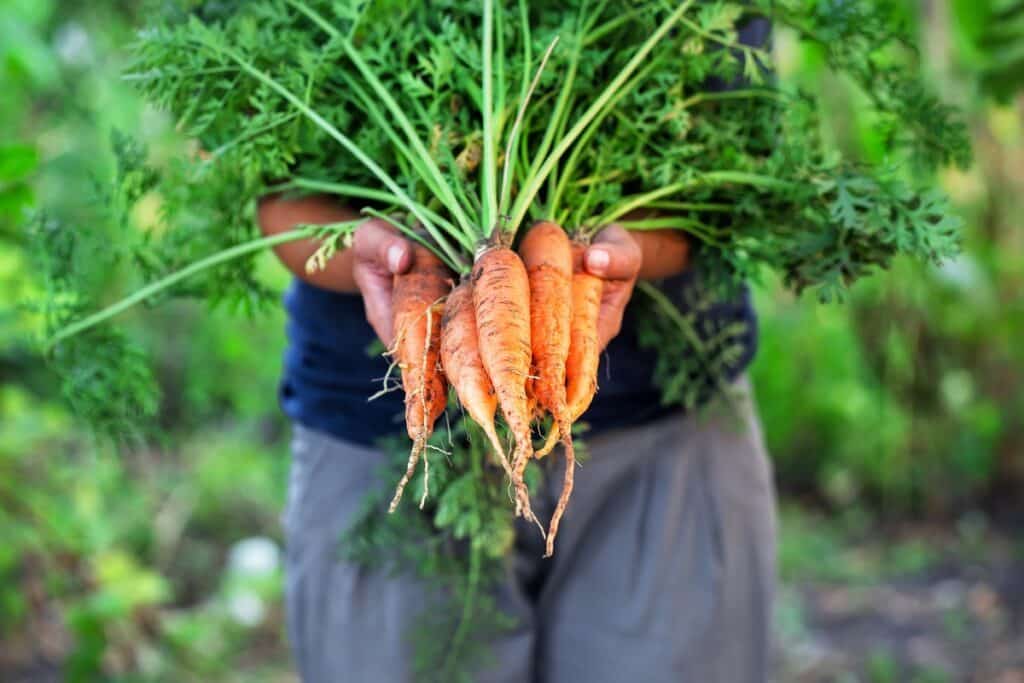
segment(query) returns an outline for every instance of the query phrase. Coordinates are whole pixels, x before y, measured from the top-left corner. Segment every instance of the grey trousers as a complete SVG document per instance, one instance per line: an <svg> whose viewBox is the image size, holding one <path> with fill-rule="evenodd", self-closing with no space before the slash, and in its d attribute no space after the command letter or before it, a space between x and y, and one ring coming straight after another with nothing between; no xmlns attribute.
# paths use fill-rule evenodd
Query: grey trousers
<svg viewBox="0 0 1024 683"><path fill-rule="evenodd" d="M560 529L554 558L542 559L543 545L536 528L523 525L498 599L519 625L491 646L497 663L480 672L478 681L515 683L646 682L740 683L766 681L770 678L770 631L775 572L775 505L772 478L757 418L741 381L741 399L730 409L713 409L691 417L671 417L637 428L604 433L586 441L591 457L577 470L575 492ZM388 576L345 563L339 556L338 540L354 519L369 488L394 484L376 480L381 454L296 425L294 433L292 469L286 513L286 594L289 637L298 670L306 683L411 681L409 648L403 628L425 604L424 589L413 577ZM533 509L546 520L560 491L561 464L550 473L551 488L538 495Z"/></svg>

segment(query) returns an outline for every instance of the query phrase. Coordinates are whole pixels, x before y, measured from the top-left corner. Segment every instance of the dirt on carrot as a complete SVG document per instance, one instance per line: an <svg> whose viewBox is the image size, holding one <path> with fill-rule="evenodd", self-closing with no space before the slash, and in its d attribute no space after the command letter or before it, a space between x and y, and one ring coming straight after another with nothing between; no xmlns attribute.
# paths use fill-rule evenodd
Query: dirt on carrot
<svg viewBox="0 0 1024 683"><path fill-rule="evenodd" d="M428 249L417 244L414 248L413 265L407 273L395 276L393 295L395 339L392 350L393 359L401 371L405 399L407 432L413 443L406 471L399 483L389 509L393 512L400 502L404 488L414 473L419 459L423 456L425 480L421 508L427 496L427 470L429 463L424 453L435 423L445 410L447 399L447 383L439 365L443 306L445 297L451 288L451 274L441 261Z"/></svg>

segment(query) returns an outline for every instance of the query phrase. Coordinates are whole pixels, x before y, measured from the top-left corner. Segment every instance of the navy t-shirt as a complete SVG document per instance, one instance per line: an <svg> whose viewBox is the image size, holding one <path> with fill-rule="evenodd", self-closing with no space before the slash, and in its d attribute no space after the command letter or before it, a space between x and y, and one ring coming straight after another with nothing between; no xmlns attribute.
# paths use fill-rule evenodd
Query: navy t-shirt
<svg viewBox="0 0 1024 683"><path fill-rule="evenodd" d="M296 278L285 296L288 341L280 397L284 413L296 422L348 441L370 446L383 436L404 432L403 394L399 389L368 400L380 390L389 364L379 353L371 355L369 351L376 338L366 319L360 295L324 291ZM582 420L592 425L590 432L639 425L682 409L662 404L661 394L654 381L657 351L641 348L637 334L637 304L628 305L621 333L610 343L601 359L598 382L599 390ZM735 323L742 323L742 333L737 341L743 349L726 368L726 379L735 379L746 369L754 355L757 343L757 325L748 290L744 289L735 297L702 310L694 328L698 330L720 330ZM689 300L688 294L697 286L693 272L663 281L660 286L676 303ZM766 45L770 28L767 20L755 19L744 24L739 31L741 42L750 45ZM724 89L730 86L719 83L708 83L711 89Z"/></svg>

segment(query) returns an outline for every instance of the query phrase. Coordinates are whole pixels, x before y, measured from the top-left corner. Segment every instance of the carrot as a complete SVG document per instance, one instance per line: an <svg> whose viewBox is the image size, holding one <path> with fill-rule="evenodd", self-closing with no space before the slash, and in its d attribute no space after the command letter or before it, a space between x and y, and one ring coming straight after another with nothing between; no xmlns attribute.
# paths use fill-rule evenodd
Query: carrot
<svg viewBox="0 0 1024 683"><path fill-rule="evenodd" d="M393 294L393 316L395 336L392 354L401 371L405 399L407 432L413 443L406 471L396 488L389 510L394 512L426 446L436 421L445 410L447 395L447 383L438 366L441 335L442 300L452 286L449 271L435 255L422 245L414 245L413 266L407 273L395 276ZM424 456L424 490L420 505L425 503L427 492L426 478L428 463Z"/></svg>
<svg viewBox="0 0 1024 683"><path fill-rule="evenodd" d="M473 294L481 359L494 387L499 405L515 441L515 452L513 460L513 482L516 492L516 512L535 522L520 465L532 455L530 432L530 415L526 393L526 385L531 363L529 302L529 283L524 265L516 253L505 247L493 246L486 249L477 259L472 272Z"/></svg>
<svg viewBox="0 0 1024 683"><path fill-rule="evenodd" d="M571 495L575 462L566 392L566 365L570 343L571 305L573 266L573 257L569 239L562 227L550 222L541 222L531 228L521 243L520 252L527 271L530 289L530 310L532 365L532 393L539 405L552 414L557 431L565 447L566 467L562 491L548 530L546 555L551 556L560 520ZM525 467L525 460L518 466Z"/></svg>
<svg viewBox="0 0 1024 683"><path fill-rule="evenodd" d="M603 287L601 279L586 272L583 266L583 257L585 245L573 242L572 301L569 348L566 364L566 400L570 423L580 418L590 405L597 390L597 377L600 355L597 326ZM562 495L552 517L547 554L552 554L551 540L557 533L557 524L568 502L567 495ZM571 492L574 460L568 453L564 489Z"/></svg>
<svg viewBox="0 0 1024 683"><path fill-rule="evenodd" d="M597 322L603 287L601 279L586 272L583 266L583 255L586 249L586 244L574 242L572 246L573 257L572 300L569 353L566 363L566 397L570 423L578 420L589 407L597 390L597 377L600 355L597 333ZM553 429L543 447L535 453L537 458L542 457L551 451L557 442L558 432Z"/></svg>
<svg viewBox="0 0 1024 683"><path fill-rule="evenodd" d="M583 254L587 246L578 242L573 244L574 270L572 280L572 321L570 331L569 353L566 366L567 400L571 420L576 421L588 409L597 390L597 378L600 355L597 327L597 322L603 290L603 280L586 272L583 266Z"/></svg>
<svg viewBox="0 0 1024 683"><path fill-rule="evenodd" d="M441 360L445 375L453 387L461 404L468 414L484 431L500 463L511 481L513 477L512 469L496 432L494 420L498 402L493 385L483 365L479 349L475 311L473 303L473 284L465 280L448 295L441 324Z"/></svg>

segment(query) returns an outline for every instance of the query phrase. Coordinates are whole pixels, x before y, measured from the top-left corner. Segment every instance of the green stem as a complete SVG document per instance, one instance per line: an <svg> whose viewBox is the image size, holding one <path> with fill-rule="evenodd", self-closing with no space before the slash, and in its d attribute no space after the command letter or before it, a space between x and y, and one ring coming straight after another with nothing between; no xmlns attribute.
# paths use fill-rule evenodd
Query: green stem
<svg viewBox="0 0 1024 683"><path fill-rule="evenodd" d="M596 28L591 29L583 38L583 45L589 45L599 40L606 34L621 25L631 20L639 14L641 8L637 7L620 14Z"/></svg>
<svg viewBox="0 0 1024 683"><path fill-rule="evenodd" d="M603 112L605 108L648 55L682 16L694 0L686 0L680 4L662 24L653 32L629 61L585 112L546 159L538 171L521 190L517 198L512 215L512 225L517 225L522 221L541 186L554 166L597 116Z"/></svg>
<svg viewBox="0 0 1024 683"><path fill-rule="evenodd" d="M345 183L341 183L301 177L296 177L284 183L268 188L268 192L283 192L288 190L297 189L336 195L341 197L365 199L390 204L402 204L398 196L388 192Z"/></svg>
<svg viewBox="0 0 1024 683"><path fill-rule="evenodd" d="M523 183L524 187L533 177L537 176L545 158L553 145L559 129L563 128L570 111L569 102L575 80L580 54L580 46L578 40L569 56L569 61L565 76L546 129L540 144L531 154L533 160L528 169L526 178Z"/></svg>
<svg viewBox="0 0 1024 683"><path fill-rule="evenodd" d="M314 21L333 39L338 39L343 50L363 76L367 83L393 115L411 143L438 189L439 196L468 237L476 233L451 192L435 162L412 127L411 123L352 43L317 13L299 0L287 0L291 5ZM409 209L423 225L452 261L458 262L462 259L432 224L423 217L418 204L407 195L383 169L358 148L352 141L308 107L300 107L301 102L285 88L226 49L220 48L248 71L281 94L293 104L322 127L370 170L381 179L390 190L400 197Z"/></svg>
<svg viewBox="0 0 1024 683"><path fill-rule="evenodd" d="M249 131L223 144L210 152L210 160L216 159L235 146L248 139L255 137L297 118L300 114L297 112L292 112L268 123L252 131Z"/></svg>
<svg viewBox="0 0 1024 683"><path fill-rule="evenodd" d="M723 231L714 229L698 221L691 220L676 216L670 216L630 221L620 221L616 223L629 231L662 230L668 229L679 230L690 234L704 242L725 250L728 246L718 238L723 235ZM589 223L595 230L601 227L602 223Z"/></svg>
<svg viewBox="0 0 1024 683"><path fill-rule="evenodd" d="M495 21L495 60L494 69L496 86L495 90L494 111L497 118L495 129L495 135L496 155L498 142L503 138L508 118L505 103L507 93L505 76L506 62L504 24L504 13L503 3L499 3Z"/></svg>
<svg viewBox="0 0 1024 683"><path fill-rule="evenodd" d="M529 81L530 81L530 67L532 59L532 54L531 33L529 19L529 9L527 0L518 0L518 5L522 35L521 39L523 46L523 67L520 95L520 100L525 99Z"/></svg>
<svg viewBox="0 0 1024 683"><path fill-rule="evenodd" d="M46 343L45 348L49 350L62 341L87 330L117 315L190 277L210 268L255 252L289 242L312 237L324 226L311 225L286 232L255 239L218 252L191 264L143 287L130 295L95 313L68 325L54 333ZM364 220L349 222L353 227Z"/></svg>
<svg viewBox="0 0 1024 683"><path fill-rule="evenodd" d="M550 56L558 41L557 34L548 47L532 80L523 96L507 143L500 196L498 207L499 213L504 214L507 206L515 164L515 146L517 137L528 105Z"/></svg>
<svg viewBox="0 0 1024 683"><path fill-rule="evenodd" d="M199 41L200 44L224 55L235 62L246 72L275 91L335 140L379 179L392 192L401 199L403 205L418 219L434 240L437 248L452 262L457 263L463 261L458 253L439 230L424 214L423 206L408 195L387 172L350 139L293 93L267 74L254 66L233 51L221 45Z"/></svg>
<svg viewBox="0 0 1024 683"><path fill-rule="evenodd" d="M515 144L516 136L525 119L525 107L522 103L528 99L527 94L532 92L532 85L530 75L532 56L531 34L529 22L529 10L526 0L518 0L523 59L520 92L519 96L520 106L513 124L506 147L502 175L502 180L498 203L499 214L503 217L507 214L512 182L519 151Z"/></svg>
<svg viewBox="0 0 1024 683"><path fill-rule="evenodd" d="M690 96L681 102L680 106L685 109L702 102L736 99L743 99L761 97L773 98L783 100L786 96L784 93L767 88L750 88L748 89L723 91L721 92L700 92Z"/></svg>
<svg viewBox="0 0 1024 683"><path fill-rule="evenodd" d="M680 211L684 211L688 210L697 211L730 212L735 208L732 205L724 203L698 202L690 202L665 200L650 202L647 204L647 208Z"/></svg>
<svg viewBox="0 0 1024 683"><path fill-rule="evenodd" d="M652 230L674 229L687 230L696 227L702 227L711 230L698 221L676 216L664 216L660 217L621 221L617 223L626 229L639 231Z"/></svg>
<svg viewBox="0 0 1024 683"><path fill-rule="evenodd" d="M336 195L342 197L352 197L371 200L393 205L402 206L401 198L389 192L345 183L339 183L308 178L298 177L268 189L272 192L278 192L293 189L299 189ZM421 210L436 224L455 233L455 227L444 217L424 205Z"/></svg>
<svg viewBox="0 0 1024 683"><path fill-rule="evenodd" d="M636 209L646 207L650 202L693 187L698 184L694 181L684 181L662 187L642 194L625 197L619 204L610 208L603 214L594 220L594 227L606 225Z"/></svg>
<svg viewBox="0 0 1024 683"><path fill-rule="evenodd" d="M556 213L562 198L573 175L581 154L588 149L591 138L595 135L603 121L623 97L627 94L651 73L659 60L655 59L636 74L631 81L624 86L609 103L608 109L594 119L593 123L590 127L581 137L558 174L558 182L548 202L549 209L552 214Z"/></svg>
<svg viewBox="0 0 1024 683"><path fill-rule="evenodd" d="M596 225L605 225L636 209L649 206L656 201L682 191L704 184L740 184L772 189L790 191L799 187L794 183L768 176L742 171L711 171L689 180L676 183L645 193L624 198L619 204L609 209L597 219Z"/></svg>
<svg viewBox="0 0 1024 683"><path fill-rule="evenodd" d="M406 137L412 141L412 147L403 142L398 132L371 96L353 76L343 71L339 74L349 89L362 104L363 111L389 139L399 155L399 159L404 158L411 166L433 195L446 205L452 215L463 222L464 230L451 233L467 251L472 251L475 241L472 225L442 174L410 123L402 126ZM379 88L373 85L374 76L370 73L368 65L363 72L365 79L371 82L377 97L382 99ZM398 119L397 115L392 111L392 117Z"/></svg>
<svg viewBox="0 0 1024 683"><path fill-rule="evenodd" d="M494 82L493 66L494 0L484 0L483 5L482 50L483 108L482 193L483 197L482 216L482 228L485 235L490 235L497 226L496 144L494 126Z"/></svg>
<svg viewBox="0 0 1024 683"><path fill-rule="evenodd" d="M402 109L390 94L388 90L372 70L355 47L348 40L343 40L341 44L348 57L355 65L378 98L382 101L406 136L419 159L417 166L423 167L418 172L425 180L429 181L434 190L460 225L465 234L470 237L477 233L477 229L470 222L465 212L459 203L441 171ZM379 118L377 122L383 122L384 118Z"/></svg>

